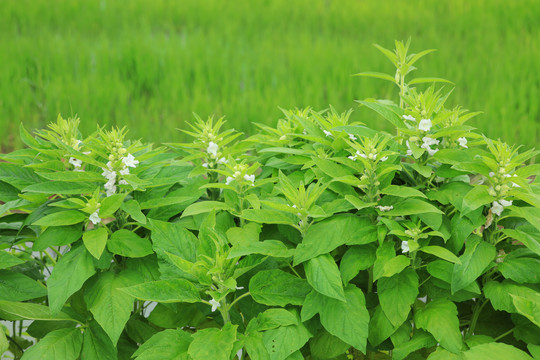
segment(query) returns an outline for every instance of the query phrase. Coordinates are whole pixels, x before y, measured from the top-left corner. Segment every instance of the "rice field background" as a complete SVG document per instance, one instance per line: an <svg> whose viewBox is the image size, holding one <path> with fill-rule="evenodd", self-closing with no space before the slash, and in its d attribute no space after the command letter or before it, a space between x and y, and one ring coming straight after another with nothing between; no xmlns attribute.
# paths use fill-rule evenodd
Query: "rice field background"
<svg viewBox="0 0 540 360"><path fill-rule="evenodd" d="M45 0L2 0L0 4L0 132L0 145L4 152L19 147L18 128L22 121L28 129L41 127L59 114L80 116L83 130L88 133L96 129L96 124L128 126L131 137L157 142L186 140L176 128L185 128L195 112L203 117L213 114L227 116L228 126L250 133L255 129L251 122L275 123L281 114L279 108L312 107L323 110L331 104L340 111L355 107L353 118L379 128L387 126L376 115L355 105L354 99L397 97L397 90L379 80L350 76L361 71L392 72L392 65L371 44L393 47L393 41L412 37L412 51L435 48L440 50L418 62L418 75L443 77L457 84L449 103L484 113L471 122L489 136L531 147L539 145L540 129L540 0L423 0L401 1L303 0L242 1L196 0L111 1Z"/></svg>

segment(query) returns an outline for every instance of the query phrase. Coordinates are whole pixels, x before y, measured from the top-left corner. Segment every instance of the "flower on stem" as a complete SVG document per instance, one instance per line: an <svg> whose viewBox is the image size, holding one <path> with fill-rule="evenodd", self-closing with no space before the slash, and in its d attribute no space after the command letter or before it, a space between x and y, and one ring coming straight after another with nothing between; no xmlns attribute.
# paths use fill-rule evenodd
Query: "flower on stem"
<svg viewBox="0 0 540 360"><path fill-rule="evenodd" d="M375 207L380 210L382 212L384 212L389 211L393 209L393 206L379 206L381 205Z"/></svg>
<svg viewBox="0 0 540 360"><path fill-rule="evenodd" d="M411 115L403 115L403 117L402 115L403 119L412 121L416 122L416 118Z"/></svg>
<svg viewBox="0 0 540 360"><path fill-rule="evenodd" d="M219 146L215 143L211 141L208 146L207 151L207 153L212 155L214 158L217 157L217 152L219 148Z"/></svg>
<svg viewBox="0 0 540 360"><path fill-rule="evenodd" d="M402 253L406 253L410 251L408 241L402 241L401 246Z"/></svg>
<svg viewBox="0 0 540 360"><path fill-rule="evenodd" d="M253 184L250 185L254 186L255 176L256 175L246 175L248 174L244 175L244 180L249 181Z"/></svg>
<svg viewBox="0 0 540 360"><path fill-rule="evenodd" d="M323 130L324 134L328 137L331 137L332 135L332 133L331 132L327 130Z"/></svg>
<svg viewBox="0 0 540 360"><path fill-rule="evenodd" d="M214 312L218 309L217 308L221 307L221 306L220 302L217 301L212 298L209 302L212 306L212 310L210 311Z"/></svg>
<svg viewBox="0 0 540 360"><path fill-rule="evenodd" d="M128 154L126 157L122 158L122 162L126 167L130 167L135 168L139 162L137 159L136 161L134 157L132 154Z"/></svg>
<svg viewBox="0 0 540 360"><path fill-rule="evenodd" d="M431 119L423 119L419 122L419 124L418 126L419 130L426 132L430 130L432 126L432 122Z"/></svg>
<svg viewBox="0 0 540 360"><path fill-rule="evenodd" d="M348 135L351 141L354 141L358 139L354 136L354 135L349 133Z"/></svg>
<svg viewBox="0 0 540 360"><path fill-rule="evenodd" d="M80 169L82 166L82 160L77 159L73 157L70 157L69 162L72 166L73 165L76 170Z"/></svg>
<svg viewBox="0 0 540 360"><path fill-rule="evenodd" d="M96 225L101 222L102 219L99 216L99 209L97 210L89 216L89 220L95 225Z"/></svg>
<svg viewBox="0 0 540 360"><path fill-rule="evenodd" d="M458 138L458 141L459 145L463 147L464 148L468 148L467 143L467 139L465 137L462 137Z"/></svg>

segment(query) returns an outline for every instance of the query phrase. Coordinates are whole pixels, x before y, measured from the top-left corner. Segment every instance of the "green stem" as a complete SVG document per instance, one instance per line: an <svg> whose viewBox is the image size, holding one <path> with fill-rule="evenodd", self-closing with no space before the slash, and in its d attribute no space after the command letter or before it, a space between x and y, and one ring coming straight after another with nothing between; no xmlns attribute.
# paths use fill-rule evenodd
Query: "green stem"
<svg viewBox="0 0 540 360"><path fill-rule="evenodd" d="M289 268L291 269L298 278L302 278L297 272L294 268L289 262L288 264Z"/></svg>
<svg viewBox="0 0 540 360"><path fill-rule="evenodd" d="M497 341L511 334L515 329L516 328L513 328L504 333L494 339L494 341Z"/></svg>
<svg viewBox="0 0 540 360"><path fill-rule="evenodd" d="M372 292L373 288L373 266L368 269L368 277L369 275L368 282L368 287L367 292L368 294Z"/></svg>
<svg viewBox="0 0 540 360"><path fill-rule="evenodd" d="M226 297L224 297L220 303L221 303L221 305L218 309L220 310L224 323L225 324L229 322L230 322L229 308Z"/></svg>
<svg viewBox="0 0 540 360"><path fill-rule="evenodd" d="M227 310L231 309L233 306L234 305L241 299L251 294L250 293L249 291L245 293L236 298L229 306L229 308Z"/></svg>
<svg viewBox="0 0 540 360"><path fill-rule="evenodd" d="M483 308L488 302L490 300L486 300L480 305L477 304L477 305L474 310L473 315L471 320L471 324L468 331L468 335L473 335L479 316Z"/></svg>

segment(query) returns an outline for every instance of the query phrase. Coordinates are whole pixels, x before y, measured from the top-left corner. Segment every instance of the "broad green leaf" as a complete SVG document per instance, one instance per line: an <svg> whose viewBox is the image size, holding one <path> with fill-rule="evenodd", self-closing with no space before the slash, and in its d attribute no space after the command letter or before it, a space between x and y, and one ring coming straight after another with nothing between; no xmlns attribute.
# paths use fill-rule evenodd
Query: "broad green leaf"
<svg viewBox="0 0 540 360"><path fill-rule="evenodd" d="M72 182L97 182L102 183L106 182L106 178L103 177L100 173L89 171L65 171L51 172L37 171L36 174L45 179L53 181L61 181L69 183Z"/></svg>
<svg viewBox="0 0 540 360"><path fill-rule="evenodd" d="M3 319L10 320L19 320L23 319L32 320L54 320L63 321L68 320L77 321L70 318L69 316L62 312L59 313L54 316L52 315L49 307L42 305L29 302L16 302L0 300L0 315Z"/></svg>
<svg viewBox="0 0 540 360"><path fill-rule="evenodd" d="M183 211L182 216L183 217L200 214L203 213L207 213L213 211L226 210L230 210L230 207L226 203L217 201L203 201L201 202L194 203L189 206Z"/></svg>
<svg viewBox="0 0 540 360"><path fill-rule="evenodd" d="M136 200L132 200L122 203L121 209L125 211L127 213L136 221L142 224L146 224L147 221L145 215L142 213L141 208L139 204Z"/></svg>
<svg viewBox="0 0 540 360"><path fill-rule="evenodd" d="M118 358L117 353L118 351L113 344L107 335L97 322L91 321L89 325L84 332L83 337L83 342L81 354L81 360L117 360Z"/></svg>
<svg viewBox="0 0 540 360"><path fill-rule="evenodd" d="M394 326L387 317L382 310L381 306L377 306L371 318L369 323L369 327L368 340L372 346L376 347L389 337L396 331L397 327Z"/></svg>
<svg viewBox="0 0 540 360"><path fill-rule="evenodd" d="M337 337L329 333L323 329L324 330L320 330L314 338L310 340L309 345L310 350L313 357L317 358L326 359L332 359L337 357L345 353L351 346Z"/></svg>
<svg viewBox="0 0 540 360"><path fill-rule="evenodd" d="M473 347L469 350L463 353L463 360L508 360L510 359L515 360L533 360L529 355L522 351L510 345L502 343L487 343L485 344L481 344Z"/></svg>
<svg viewBox="0 0 540 360"><path fill-rule="evenodd" d="M257 241L240 242L234 245L230 250L227 258L229 259L237 257L244 256L252 254L259 254L266 255L278 258L285 258L292 257L294 253L294 249L290 249L285 246L282 241L274 240L266 240L261 242Z"/></svg>
<svg viewBox="0 0 540 360"><path fill-rule="evenodd" d="M540 255L540 242L535 239L532 235L524 231L519 229L504 229L503 232L504 234L513 238L519 241L525 245L529 249L535 253L536 255Z"/></svg>
<svg viewBox="0 0 540 360"><path fill-rule="evenodd" d="M413 269L407 269L390 277L384 277L378 280L377 284L378 294L380 305L384 313L393 326L397 328L407 319L411 306L417 298L419 285L418 276Z"/></svg>
<svg viewBox="0 0 540 360"><path fill-rule="evenodd" d="M188 333L180 329L167 329L157 333L139 347L137 351L133 355L138 360L188 360L187 356L187 352L190 344L193 340L192 336Z"/></svg>
<svg viewBox="0 0 540 360"><path fill-rule="evenodd" d="M49 247L54 246L61 246L68 245L80 239L83 233L81 224L75 224L77 225L65 226L51 226L41 233L35 241L32 248L35 251L40 251L44 250Z"/></svg>
<svg viewBox="0 0 540 360"><path fill-rule="evenodd" d="M464 288L478 278L495 258L496 254L496 250L494 246L476 237L471 237L467 242L464 254L460 256L461 264L458 263L454 264L451 287L452 293L454 293Z"/></svg>
<svg viewBox="0 0 540 360"><path fill-rule="evenodd" d="M65 226L70 225L77 224L86 220L87 216L83 213L75 210L70 210L66 211L62 211L53 213L45 216L32 223L33 225L46 226Z"/></svg>
<svg viewBox="0 0 540 360"><path fill-rule="evenodd" d="M153 253L152 245L148 239L139 237L138 235L131 231L126 229L120 229L112 234L107 243L107 248L111 253L132 258L144 257Z"/></svg>
<svg viewBox="0 0 540 360"><path fill-rule="evenodd" d="M363 246L350 246L343 256L340 262L340 272L344 284L346 284L356 276L359 272L367 269L373 265L376 259L375 247L367 245Z"/></svg>
<svg viewBox="0 0 540 360"><path fill-rule="evenodd" d="M261 271L257 273L250 279L249 286L250 293L254 300L259 303L271 306L284 306L288 304L297 305L302 305L305 297L312 289L305 280L278 269Z"/></svg>
<svg viewBox="0 0 540 360"><path fill-rule="evenodd" d="M324 254L311 259L304 265L308 283L318 292L329 297L344 301L345 300L340 272L333 258L328 254Z"/></svg>
<svg viewBox="0 0 540 360"><path fill-rule="evenodd" d="M419 252L420 251L433 255L450 262L460 264L461 262L459 258L450 251L442 247L438 246L426 246L419 248Z"/></svg>
<svg viewBox="0 0 540 360"><path fill-rule="evenodd" d="M74 329L61 329L53 331L48 334L36 344L24 352L24 354L21 360L39 360L78 359L81 350L83 339L80 328L76 328Z"/></svg>
<svg viewBox="0 0 540 360"><path fill-rule="evenodd" d="M206 360L210 359L221 360L230 360L233 345L236 340L237 332L237 325L233 325L229 322L224 325L222 329L210 328L197 331L192 335L193 339L188 348L188 353L193 360Z"/></svg>
<svg viewBox="0 0 540 360"><path fill-rule="evenodd" d="M260 331L268 330L280 327L281 326L298 325L299 321L296 315L284 309L280 308L274 309L269 309L261 313L257 317L257 330Z"/></svg>
<svg viewBox="0 0 540 360"><path fill-rule="evenodd" d="M0 326L0 356L1 356L7 351L9 347L9 343L6 337L6 335L2 326Z"/></svg>
<svg viewBox="0 0 540 360"><path fill-rule="evenodd" d="M452 281L453 268L453 264L446 261L440 260L436 260L430 262L427 266L427 270L430 275L437 279L443 280L447 284L445 284L444 288L450 290L450 285ZM473 281L462 290L470 292L477 294L480 294L481 292L477 282ZM437 285L440 286L440 284Z"/></svg>
<svg viewBox="0 0 540 360"><path fill-rule="evenodd" d="M42 182L25 187L22 191L27 192L49 194L56 194L69 195L84 194L93 193L99 185L83 182L73 182L51 181L48 182Z"/></svg>
<svg viewBox="0 0 540 360"><path fill-rule="evenodd" d="M420 191L410 187L393 185L389 185L389 186L382 190L381 189L381 194L390 195L398 197L405 197L403 198L416 197L427 198L425 194Z"/></svg>
<svg viewBox="0 0 540 360"><path fill-rule="evenodd" d="M438 342L447 350L456 354L460 353L463 347L463 343L459 327L459 323L458 314L456 306L453 302L443 299L439 299L428 303L424 308L417 311L414 318L416 326L421 329L426 330L431 333Z"/></svg>
<svg viewBox="0 0 540 360"><path fill-rule="evenodd" d="M518 283L527 283L536 284L540 283L540 260L534 258L526 257L510 258L506 257L502 263L498 264L498 268L499 270L505 278L513 280Z"/></svg>
<svg viewBox="0 0 540 360"><path fill-rule="evenodd" d="M465 196L463 199L462 210L462 216L469 213L484 205L491 203L494 199L488 192L486 188L482 186L476 186L471 189Z"/></svg>
<svg viewBox="0 0 540 360"><path fill-rule="evenodd" d="M393 360L401 360L406 359L409 354L420 349L429 348L437 344L437 340L434 339L432 335L419 329L415 331L413 337L407 342L401 344L395 347L393 351Z"/></svg>
<svg viewBox="0 0 540 360"><path fill-rule="evenodd" d="M443 82L453 84L452 82L445 79L433 77L428 77L430 78L416 78L409 81L408 80L409 85L417 84L426 83Z"/></svg>
<svg viewBox="0 0 540 360"><path fill-rule="evenodd" d="M245 210L241 213L241 217L246 220L251 221L258 223L269 224L286 224L290 225L296 223L292 216L276 210L261 209L259 210Z"/></svg>
<svg viewBox="0 0 540 360"><path fill-rule="evenodd" d="M296 265L320 255L328 253L340 246L345 244L352 245L358 245L370 243L376 241L376 227L368 218L347 215L343 216L336 216L313 225L309 228L304 237L301 244L298 245L295 252L294 265Z"/></svg>
<svg viewBox="0 0 540 360"><path fill-rule="evenodd" d="M436 351L430 354L427 360L463 360L463 358L461 354L455 354L448 351L440 347L438 347Z"/></svg>
<svg viewBox="0 0 540 360"><path fill-rule="evenodd" d="M540 345L535 345L531 343L532 344L528 344L527 347L529 351L533 356L533 358L537 360L540 359Z"/></svg>
<svg viewBox="0 0 540 360"><path fill-rule="evenodd" d="M384 80L386 80L395 84L396 82L397 81L393 77L389 75L384 73L372 72L361 72L363 73L358 73L353 76L362 76L367 77L378 78Z"/></svg>
<svg viewBox="0 0 540 360"><path fill-rule="evenodd" d="M376 280L383 277L389 277L399 273L405 269L410 263L410 258L403 255L399 255L388 260L382 260L378 259L375 264L379 266L374 267L373 279Z"/></svg>
<svg viewBox="0 0 540 360"><path fill-rule="evenodd" d="M115 194L107 197L101 201L101 206L99 210L100 217L105 218L113 216L116 211L120 208L126 195L125 193L123 194Z"/></svg>
<svg viewBox="0 0 540 360"><path fill-rule="evenodd" d="M310 320L314 316L319 313L320 313L323 307L326 297L315 290L313 290L306 296L302 305L301 314L301 318L303 322Z"/></svg>
<svg viewBox="0 0 540 360"><path fill-rule="evenodd" d="M58 313L62 308L64 304L69 297L81 288L88 278L95 274L95 270L92 257L83 245L72 249L63 256L62 256L55 266L47 283L49 306L53 314Z"/></svg>
<svg viewBox="0 0 540 360"><path fill-rule="evenodd" d="M140 300L150 301L154 301L162 303L185 302L193 303L200 301L199 291L197 289L192 283L184 279L171 279L169 280L161 280L143 283L124 288L120 288L120 290Z"/></svg>
<svg viewBox="0 0 540 360"><path fill-rule="evenodd" d="M114 344L116 344L130 316L133 306L134 298L119 289L132 285L130 281L122 273L116 274L109 272L104 272L99 275L90 285L85 292L84 299L90 312L94 315L94 319L98 322Z"/></svg>
<svg viewBox="0 0 540 360"><path fill-rule="evenodd" d="M240 335L241 341L243 341L245 348L251 359L256 360L270 360L269 354L264 345L262 334L261 332L253 332L247 333L247 331L245 336Z"/></svg>
<svg viewBox="0 0 540 360"><path fill-rule="evenodd" d="M395 105L385 104L380 101L372 99L368 99L364 101L356 101L365 106L366 106L380 114L381 116L387 120L393 125L398 128L404 128L403 120L401 118L402 110Z"/></svg>
<svg viewBox="0 0 540 360"><path fill-rule="evenodd" d="M402 216L418 214L431 213L435 213L442 214L443 212L436 207L429 203L423 200L412 198L408 198L404 200L393 205L393 209L389 211L380 213L383 215L388 216Z"/></svg>
<svg viewBox="0 0 540 360"><path fill-rule="evenodd" d="M514 304L512 296L517 296L533 300L537 295L536 291L526 286L517 284L509 280L505 280L500 283L496 281L490 281L485 284L483 288L485 295L491 302L494 309L505 311L511 313L516 313L518 312Z"/></svg>
<svg viewBox="0 0 540 360"><path fill-rule="evenodd" d="M181 257L191 262L196 262L196 256L197 238L189 231L185 227L178 223L170 223L154 220L150 220L150 223L152 231L152 238L154 250L158 253L168 252Z"/></svg>
<svg viewBox="0 0 540 360"><path fill-rule="evenodd" d="M345 288L344 294L346 300L345 302L326 297L321 309L320 314L321 323L328 332L354 347L364 353L366 352L366 348L368 333L368 326L370 317L365 305L365 298L363 292L358 288L351 284Z"/></svg>
<svg viewBox="0 0 540 360"><path fill-rule="evenodd" d="M297 325L284 326L264 332L262 336L263 343L269 355L269 360L282 360L286 359L304 346L312 336L308 329L301 322Z"/></svg>
<svg viewBox="0 0 540 360"><path fill-rule="evenodd" d="M36 175L33 170L22 166L8 163L4 162L0 162L0 180L17 188L20 190L32 184L40 183L42 181L39 176Z"/></svg>
<svg viewBox="0 0 540 360"><path fill-rule="evenodd" d="M357 197L358 196L349 195L345 195L345 200L346 200L350 203L358 210L364 209L365 208L372 207L377 205L377 203L375 202L367 203L369 202L364 202Z"/></svg>
<svg viewBox="0 0 540 360"><path fill-rule="evenodd" d="M0 250L0 269L4 269L17 265L24 263L25 261L20 259L20 258L13 255L6 250Z"/></svg>
<svg viewBox="0 0 540 360"><path fill-rule="evenodd" d="M518 295L510 294L511 298L512 296L513 303L518 313L524 316L537 326L540 327L540 293L536 292L536 296L524 297Z"/></svg>
<svg viewBox="0 0 540 360"><path fill-rule="evenodd" d="M107 243L108 233L107 229L103 227L92 230L84 232L82 237L84 244L86 248L96 259L100 258L104 250Z"/></svg>

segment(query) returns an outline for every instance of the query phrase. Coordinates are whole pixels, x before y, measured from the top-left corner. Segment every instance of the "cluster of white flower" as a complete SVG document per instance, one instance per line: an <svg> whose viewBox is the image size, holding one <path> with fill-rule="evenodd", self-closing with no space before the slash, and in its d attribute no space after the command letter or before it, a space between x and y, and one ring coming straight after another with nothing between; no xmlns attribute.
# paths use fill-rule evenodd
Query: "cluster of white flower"
<svg viewBox="0 0 540 360"><path fill-rule="evenodd" d="M82 170L82 160L77 159L73 157L71 157L69 158L69 162L72 166L73 164L74 170L72 170L78 172L82 172L85 170Z"/></svg>
<svg viewBox="0 0 540 360"><path fill-rule="evenodd" d="M491 209L490 209L493 215L494 214L498 216L500 216L505 207L511 206L512 205L512 201L511 200L509 201L503 199L498 201L493 201Z"/></svg>
<svg viewBox="0 0 540 360"><path fill-rule="evenodd" d="M381 205L375 207L380 210L382 212L384 212L389 211L393 209L393 206L379 206Z"/></svg>
<svg viewBox="0 0 540 360"><path fill-rule="evenodd" d="M324 134L328 137L331 137L332 135L332 133L331 132L327 130L323 130Z"/></svg>
<svg viewBox="0 0 540 360"><path fill-rule="evenodd" d="M231 176L228 176L226 179L226 183L224 184L229 185L232 181L240 179L241 173L240 171L236 171L231 178ZM245 174L243 177L244 180L252 183L250 184L254 187L255 175L249 175Z"/></svg>
<svg viewBox="0 0 540 360"><path fill-rule="evenodd" d="M361 151L356 151L355 155L349 156L348 157L350 160L355 161L356 161L358 157L360 157L366 159L373 160L373 161L377 160L377 154L375 150L373 150L373 151L366 155L366 154L359 152ZM386 156L384 156L379 159L379 160L383 162L387 160L389 158Z"/></svg>
<svg viewBox="0 0 540 360"><path fill-rule="evenodd" d="M499 172L502 178L507 178L518 177L518 175L516 174L510 175L512 174L505 174L505 172L504 168L501 168ZM489 175L492 179L493 177L495 182L500 182L500 180L495 178L495 174L496 175L494 172L490 172ZM512 187L518 187L516 188L522 187L514 182L511 182ZM489 189L492 190L494 189Z"/></svg>
<svg viewBox="0 0 540 360"><path fill-rule="evenodd" d="M422 131L426 132L430 130L432 126L432 122L431 119L422 119L418 124L418 129ZM402 115L403 119L415 122L417 121L417 119L411 115Z"/></svg>
<svg viewBox="0 0 540 360"><path fill-rule="evenodd" d="M350 140L353 141L357 140L357 139L354 135L349 133L348 135Z"/></svg>
<svg viewBox="0 0 540 360"><path fill-rule="evenodd" d="M218 309L217 308L221 307L221 306L220 302L219 302L212 298L209 302L210 303L212 307L211 311L214 312Z"/></svg>
<svg viewBox="0 0 540 360"><path fill-rule="evenodd" d="M219 152L218 154L219 146L215 143L211 141L210 141L207 148L206 152L210 155L210 159L215 160L217 164L224 164L228 163L228 160L224 157L219 158ZM201 165L206 168L211 167L213 166L213 162L210 162L210 164L206 162Z"/></svg>
<svg viewBox="0 0 540 360"><path fill-rule="evenodd" d="M402 253L406 253L410 251L408 241L402 241L401 246Z"/></svg>
<svg viewBox="0 0 540 360"><path fill-rule="evenodd" d="M120 160L122 165L120 170L114 168L112 161L107 162L107 168L102 168L103 171L102 174L108 180L104 187L106 191L107 197L108 197L116 193L117 188L116 183L118 174L121 175L128 175L130 172L129 168L135 168L139 163L139 161L135 159L133 155L129 154ZM118 181L118 184L123 185L129 184L123 179Z"/></svg>
<svg viewBox="0 0 540 360"><path fill-rule="evenodd" d="M463 147L464 148L468 148L467 143L468 142L466 138L464 137L460 137L459 139L458 137L458 141L459 145Z"/></svg>
<svg viewBox="0 0 540 360"><path fill-rule="evenodd" d="M437 145L441 142L440 141L426 136L422 138L423 143L420 147L427 150L428 154L431 156L433 156L439 149L436 148L434 149L431 148L432 145Z"/></svg>

